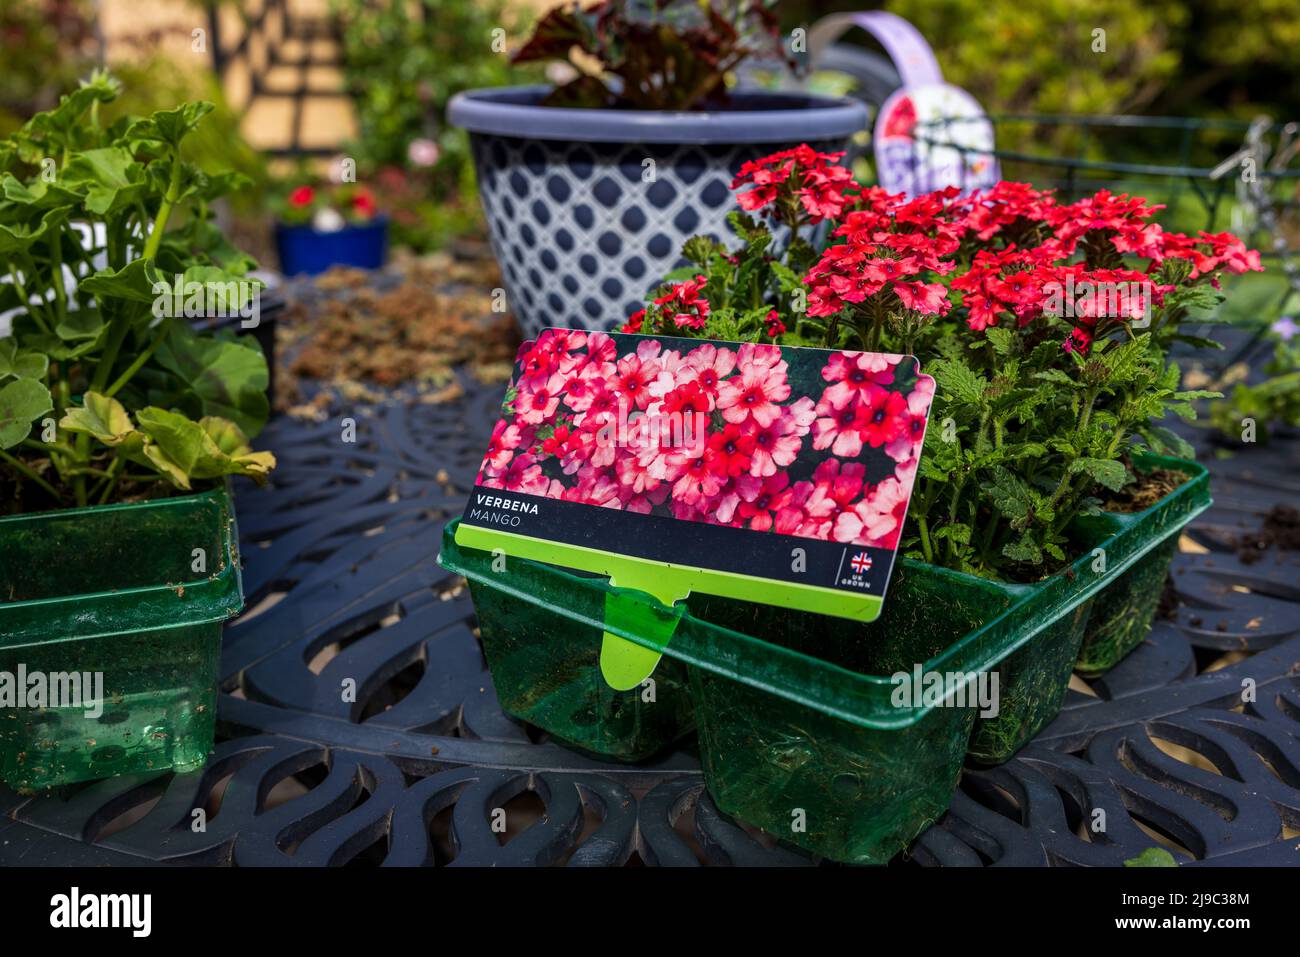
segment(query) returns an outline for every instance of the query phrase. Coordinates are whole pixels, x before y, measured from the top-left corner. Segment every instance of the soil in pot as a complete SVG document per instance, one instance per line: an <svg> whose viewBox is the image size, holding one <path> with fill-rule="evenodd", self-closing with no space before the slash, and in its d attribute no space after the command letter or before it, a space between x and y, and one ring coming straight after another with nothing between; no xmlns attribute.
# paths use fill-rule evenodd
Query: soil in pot
<svg viewBox="0 0 1300 957"><path fill-rule="evenodd" d="M1149 508L1171 493L1187 481L1188 476L1173 469L1158 468L1148 471L1135 470L1137 481L1116 492L1099 489L1098 497L1102 499L1103 511L1125 514L1133 514Z"/></svg>

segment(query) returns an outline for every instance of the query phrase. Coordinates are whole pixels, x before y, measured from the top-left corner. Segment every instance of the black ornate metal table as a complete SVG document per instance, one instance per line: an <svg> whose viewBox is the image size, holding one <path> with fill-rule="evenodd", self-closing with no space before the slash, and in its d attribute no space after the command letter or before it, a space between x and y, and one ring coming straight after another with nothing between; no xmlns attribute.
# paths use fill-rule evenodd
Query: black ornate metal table
<svg viewBox="0 0 1300 957"><path fill-rule="evenodd" d="M354 864L785 865L817 862L722 815L707 797L691 746L646 765L611 765L574 753L501 713L476 637L469 595L435 561L443 523L462 509L500 394L466 379L463 399L429 405L410 395L355 412L356 442L345 442L339 420L309 425L281 417L259 440L281 460L272 488L240 490L238 507L249 609L226 630L219 742L202 772L113 779L30 799L0 788L0 864L142 864L331 865ZM1187 532L1196 549L1175 557L1176 618L1159 620L1145 643L1114 670L1070 695L1058 720L1000 768L967 768L950 810L895 863L904 865L1119 864L1162 839L1197 864L1300 864L1300 556L1275 549L1241 558L1238 540L1274 502L1300 502L1300 441L1292 439L1211 462L1215 505ZM1096 808L1108 817L1104 835L1088 827ZM496 808L506 809L507 833L491 828ZM1253 703L1239 705L1246 679L1258 690ZM356 681L355 702L339 693L346 678Z"/></svg>

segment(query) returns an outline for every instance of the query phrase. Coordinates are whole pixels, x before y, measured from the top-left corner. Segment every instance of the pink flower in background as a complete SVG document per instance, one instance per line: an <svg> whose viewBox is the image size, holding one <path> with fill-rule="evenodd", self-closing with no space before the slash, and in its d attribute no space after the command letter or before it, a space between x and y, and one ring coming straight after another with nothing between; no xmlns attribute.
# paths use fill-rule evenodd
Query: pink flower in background
<svg viewBox="0 0 1300 957"><path fill-rule="evenodd" d="M734 478L749 470L756 445L756 441L753 435L745 431L738 424L728 424L722 431L714 433L708 440L704 454L710 470L720 477L727 476Z"/></svg>
<svg viewBox="0 0 1300 957"><path fill-rule="evenodd" d="M436 165L440 157L440 150L438 146L433 140L425 138L418 138L412 140L408 146L408 159L412 166L420 168L428 168Z"/></svg>
<svg viewBox="0 0 1300 957"><path fill-rule="evenodd" d="M907 397L907 411L903 417L904 425L898 436L886 446L885 451L891 458L900 463L919 457L929 411L933 398L934 383L932 379L921 379L914 390Z"/></svg>
<svg viewBox="0 0 1300 957"><path fill-rule="evenodd" d="M876 387L861 401L867 420L862 429L862 440L874 448L893 441L904 431L907 412L907 401L901 394L880 387Z"/></svg>
<svg viewBox="0 0 1300 957"><path fill-rule="evenodd" d="M719 349L710 342L691 351L686 358L687 365L695 370L695 380L704 391L712 396L717 396L720 382L734 370L737 360L736 352L726 349Z"/></svg>
<svg viewBox="0 0 1300 957"><path fill-rule="evenodd" d="M701 454L688 457L683 463L683 469L673 486L672 493L674 501L679 501L694 507L703 500L711 499L718 495L723 485L723 479L708 467L708 460Z"/></svg>
<svg viewBox="0 0 1300 957"><path fill-rule="evenodd" d="M498 474L497 486L504 489L528 494L545 495L549 487L549 481L532 455L522 453L515 456L505 469Z"/></svg>
<svg viewBox="0 0 1300 957"><path fill-rule="evenodd" d="M817 412L820 417L815 420L812 429L814 449L821 450L829 447L835 456L853 458L860 454L863 446L862 434L869 420L864 406L856 402L847 403L842 409L836 409L824 396L817 406Z"/></svg>
<svg viewBox="0 0 1300 957"><path fill-rule="evenodd" d="M503 469L513 456L515 450L523 444L526 448L525 431L516 423L509 423L503 419L498 421L494 428L484 460L483 468Z"/></svg>
<svg viewBox="0 0 1300 957"><path fill-rule="evenodd" d="M859 496L865 487L865 464L858 462L844 463L836 459L829 459L819 465L814 474L815 487L809 499L809 509L812 514L828 514L815 502L819 499L824 499L833 504L834 509L842 509Z"/></svg>
<svg viewBox="0 0 1300 957"><path fill-rule="evenodd" d="M786 468L795 461L803 444L802 440L809 432L816 415L812 400L805 395L791 405L782 407L780 415L769 425L758 430L755 434L755 449L751 465L751 474L758 476L772 475L778 468Z"/></svg>
<svg viewBox="0 0 1300 957"><path fill-rule="evenodd" d="M654 398L650 388L655 382L660 371L658 362L653 359L643 361L640 355L629 355L619 360L613 383L614 389L628 400L629 408L646 409Z"/></svg>
<svg viewBox="0 0 1300 957"><path fill-rule="evenodd" d="M747 343L740 344L737 353L737 361L741 368L751 367L756 369L761 368L770 368L785 373L788 365L783 360L780 347L772 344Z"/></svg>
<svg viewBox="0 0 1300 957"><path fill-rule="evenodd" d="M920 313L930 315L944 315L951 309L951 303L947 296L948 289L940 283L904 282L895 282L893 286L894 292L905 307Z"/></svg>
<svg viewBox="0 0 1300 957"><path fill-rule="evenodd" d="M521 390L518 399L518 419L527 424L540 424L554 414L559 404L561 391L564 387L563 377L557 374L549 377L535 386Z"/></svg>

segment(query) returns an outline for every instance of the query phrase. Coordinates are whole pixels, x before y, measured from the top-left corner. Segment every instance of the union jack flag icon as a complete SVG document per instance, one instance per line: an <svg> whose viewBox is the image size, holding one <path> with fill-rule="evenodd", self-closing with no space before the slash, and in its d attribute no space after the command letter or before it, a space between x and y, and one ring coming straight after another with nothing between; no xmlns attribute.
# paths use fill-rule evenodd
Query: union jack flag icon
<svg viewBox="0 0 1300 957"><path fill-rule="evenodd" d="M856 575L860 575L870 570L872 566L872 558L867 552L859 552L854 555L850 561L851 568Z"/></svg>

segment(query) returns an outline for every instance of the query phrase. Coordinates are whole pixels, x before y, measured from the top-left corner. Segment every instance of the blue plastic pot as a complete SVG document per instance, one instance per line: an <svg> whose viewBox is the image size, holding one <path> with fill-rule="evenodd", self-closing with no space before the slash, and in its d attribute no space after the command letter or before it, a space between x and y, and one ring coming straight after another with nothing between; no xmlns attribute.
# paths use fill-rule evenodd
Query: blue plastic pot
<svg viewBox="0 0 1300 957"><path fill-rule="evenodd" d="M847 149L850 137L867 126L867 108L859 101L794 93L734 91L725 110L685 112L557 108L538 105L548 88L536 86L467 91L451 99L449 121L468 130L493 248L504 275L511 308L527 339L549 326L606 330L621 324L680 262L683 241L699 233L737 245L724 219L736 207L729 183L744 162L803 143L831 153Z"/></svg>
<svg viewBox="0 0 1300 957"><path fill-rule="evenodd" d="M386 257L388 238L388 217L380 215L369 224L345 226L342 230L327 232L318 231L309 225L291 225L277 223L275 227L275 241L282 272L287 275L318 274L334 266L346 266L367 269L377 269L383 265Z"/></svg>

